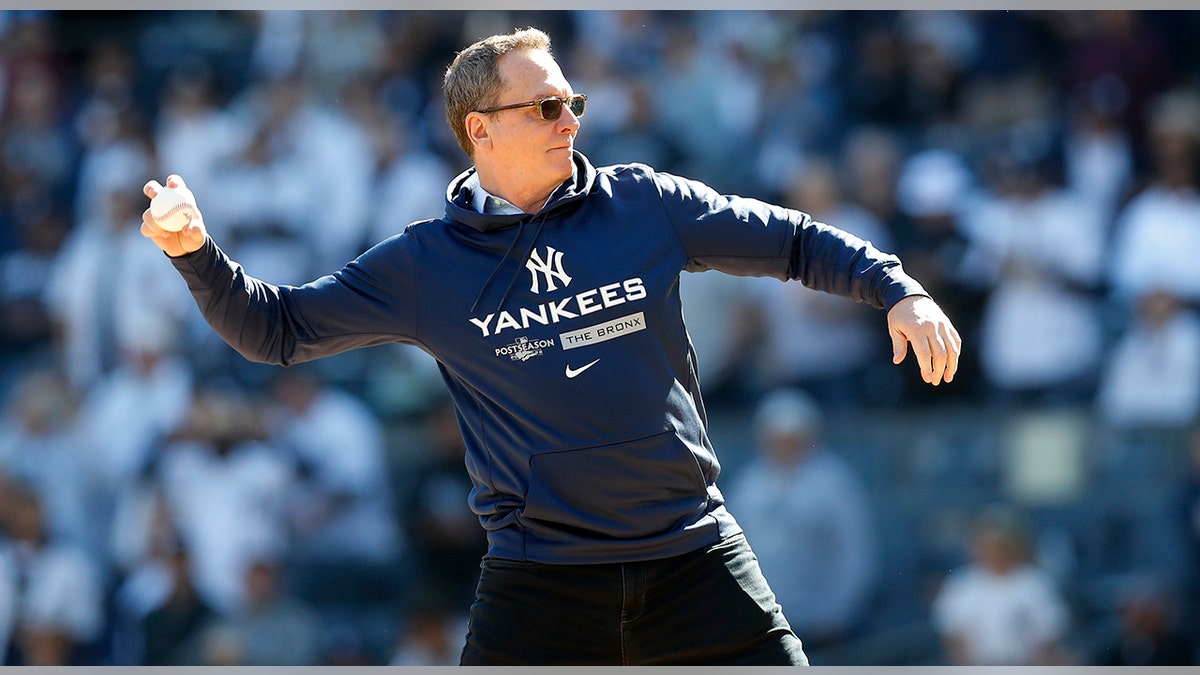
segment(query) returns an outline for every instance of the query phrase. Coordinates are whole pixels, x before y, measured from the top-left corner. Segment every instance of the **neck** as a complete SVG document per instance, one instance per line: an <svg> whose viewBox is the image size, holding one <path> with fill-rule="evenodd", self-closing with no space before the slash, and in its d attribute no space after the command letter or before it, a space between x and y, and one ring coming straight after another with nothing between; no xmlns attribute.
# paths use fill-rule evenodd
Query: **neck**
<svg viewBox="0 0 1200 675"><path fill-rule="evenodd" d="M568 176L549 184L531 181L518 172L495 170L476 164L480 186L490 194L506 200L526 213L533 214L538 213L545 205L550 196Z"/></svg>
<svg viewBox="0 0 1200 675"><path fill-rule="evenodd" d="M517 188L491 184L481 177L480 186L491 195L502 198L509 202L526 213L534 214L540 211L553 191L555 186L548 189L542 188L533 188L522 190Z"/></svg>

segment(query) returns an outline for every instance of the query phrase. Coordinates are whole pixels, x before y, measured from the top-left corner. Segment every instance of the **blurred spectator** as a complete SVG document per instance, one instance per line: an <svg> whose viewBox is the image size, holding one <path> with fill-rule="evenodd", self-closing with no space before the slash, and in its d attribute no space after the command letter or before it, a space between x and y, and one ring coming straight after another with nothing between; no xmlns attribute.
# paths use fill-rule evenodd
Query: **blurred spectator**
<svg viewBox="0 0 1200 675"><path fill-rule="evenodd" d="M368 225L374 163L367 132L343 109L315 100L310 84L300 73L290 73L255 82L233 101L228 112L242 131L241 142L220 166L212 187L226 197L205 209L206 224L217 236L228 240L248 267L264 270L280 283L305 283L320 274L333 271L362 251Z"/></svg>
<svg viewBox="0 0 1200 675"><path fill-rule="evenodd" d="M169 586L163 601L147 612L140 622L140 666L177 666L200 665L202 661L203 646L201 638L208 626L219 618L218 614L203 598L196 587L190 553L183 542L179 542L168 557Z"/></svg>
<svg viewBox="0 0 1200 675"><path fill-rule="evenodd" d="M911 76L906 67L906 54L902 37L891 24L895 17L874 13L852 13L853 29L850 35L848 52L841 75L845 114L856 123L871 124L908 131L908 98Z"/></svg>
<svg viewBox="0 0 1200 675"><path fill-rule="evenodd" d="M74 210L75 221L80 222L88 220L96 214L97 219L106 220L113 217L110 192L131 188L128 176L154 175L153 153L148 125L134 97L138 72L136 63L126 44L110 35L99 36L83 55L79 93L81 100L73 116L75 132L81 146ZM136 225L137 219L125 226Z"/></svg>
<svg viewBox="0 0 1200 675"><path fill-rule="evenodd" d="M1135 147L1128 129L1121 122L1121 116L1129 104L1127 92L1110 76L1105 76L1085 87L1073 98L1072 105L1065 115L1066 133L1064 141L1064 176L1066 187L1091 203L1098 209L1104 222L1110 224L1114 221L1118 210L1130 196L1129 192L1134 188L1135 170Z"/></svg>
<svg viewBox="0 0 1200 675"><path fill-rule="evenodd" d="M967 83L969 71L980 48L978 30L972 13L959 10L922 11L900 12L898 22L901 36L904 41L904 56L902 66L905 77L905 121L917 129L937 130L941 127L953 123L961 117L963 90Z"/></svg>
<svg viewBox="0 0 1200 675"><path fill-rule="evenodd" d="M1155 580L1148 578L1136 577L1126 582L1118 592L1116 608L1118 622L1117 633L1106 640L1093 661L1093 665L1137 667L1144 666L1188 666L1200 665L1200 654L1193 636L1183 631L1179 619L1177 597Z"/></svg>
<svg viewBox="0 0 1200 675"><path fill-rule="evenodd" d="M189 312L198 314L192 301L178 284L166 283L160 251L145 252L138 226L147 201L140 193L140 185L110 180L103 194L109 208L92 212L72 230L56 258L46 297L56 326L56 342L69 383L80 395L116 366L121 357L122 342L139 339L148 322L182 323ZM125 167L116 171L128 177L127 171Z"/></svg>
<svg viewBox="0 0 1200 675"><path fill-rule="evenodd" d="M0 376L10 368L28 365L32 357L36 360L50 354L53 337L50 311L45 292L57 254L70 229L65 208L47 203L32 214L29 222L13 224L13 233L17 240L15 249L0 253Z"/></svg>
<svg viewBox="0 0 1200 675"><path fill-rule="evenodd" d="M741 27L743 36L748 30L753 34L751 52L763 80L762 111L788 111L782 115L770 114L769 124L761 118L754 133L758 167L757 178L772 193L765 196L768 201L778 201L770 195L780 193L778 178L791 176L806 154L828 154L836 152L847 130L847 118L842 109L845 101L837 69L845 55L839 31L844 30L844 15L813 13L773 13L765 23L761 14Z"/></svg>
<svg viewBox="0 0 1200 675"><path fill-rule="evenodd" d="M78 431L76 401L63 377L56 370L38 368L23 374L5 405L0 430L0 473L22 481L38 492L40 501L39 508L44 526L55 539L81 547L93 554L101 554L104 549L103 534L99 531L100 523L89 509L85 467L86 439Z"/></svg>
<svg viewBox="0 0 1200 675"><path fill-rule="evenodd" d="M312 215L309 209L316 194L325 194L311 183L317 175L310 165L316 154L304 155L300 147L313 130L306 128L302 119L310 106L306 84L298 75L253 82L229 107L227 114L238 129L237 142L217 166L210 185L226 196L205 210L206 226L235 246L240 256L266 268L282 283L301 284L316 275L316 242L310 227Z"/></svg>
<svg viewBox="0 0 1200 675"><path fill-rule="evenodd" d="M669 142L688 149L676 171L704 180L718 177L735 192L749 180L754 158L744 150L751 143L754 127L763 113L762 102L763 86L761 70L748 65L747 44L742 36L726 37L717 32L702 33L697 25L700 21L667 23L665 29L667 38L661 62L655 69L658 100L672 101L672 105L658 105L653 108L659 133L667 135ZM709 95L714 91L722 92L721 97Z"/></svg>
<svg viewBox="0 0 1200 675"><path fill-rule="evenodd" d="M1191 252L1200 247L1200 175L1200 93L1192 89L1179 89L1154 99L1150 112L1148 146L1151 163L1146 181L1119 214L1115 227L1109 279L1114 300L1130 303L1142 293L1157 288L1171 292L1190 304L1200 303L1200 266L1196 266Z"/></svg>
<svg viewBox="0 0 1200 675"><path fill-rule="evenodd" d="M1123 128L1136 145L1140 146L1145 140L1145 115L1150 101L1168 87L1178 67L1168 52L1165 37L1142 12L1124 9L1098 12L1073 12L1050 18L1058 26L1063 53L1061 64L1062 84L1063 88L1090 87L1102 82L1126 102L1116 112Z"/></svg>
<svg viewBox="0 0 1200 675"><path fill-rule="evenodd" d="M1021 515L1008 506L992 506L981 510L967 534L968 562L948 574L933 600L932 613L935 628L942 640L945 657L951 665L987 666L1006 665L1069 665L1072 659L1065 647L1065 640L1072 618L1068 607L1050 575L1039 567L1033 555L1028 527Z"/></svg>
<svg viewBox="0 0 1200 675"><path fill-rule="evenodd" d="M904 160L896 179L896 202L903 216L903 226L896 235L898 252L906 266L925 276L937 289L949 289L955 280L967 243L962 232L961 220L965 214L966 207L977 189L975 178L962 157L954 151L935 147L918 151Z"/></svg>
<svg viewBox="0 0 1200 675"><path fill-rule="evenodd" d="M961 263L963 271L988 292L978 333L978 347L984 376L1002 401L1077 404L1090 400L1095 388L1095 371L1104 349L1100 307L1101 272L1107 245L1107 226L1094 206L1057 184L1054 141L1047 129L1021 123L1004 130L984 160L985 188L961 222L971 244ZM1038 340L1029 339L1030 326L1037 326Z"/></svg>
<svg viewBox="0 0 1200 675"><path fill-rule="evenodd" d="M6 481L0 489L6 493L2 500L4 508L0 510L0 532L11 546L17 570L16 621L5 664L17 666L71 666L88 664L93 656L85 651L100 638L105 626L104 601L105 590L95 561L80 546L57 539L47 529L40 496L33 487L19 481Z"/></svg>
<svg viewBox="0 0 1200 675"><path fill-rule="evenodd" d="M776 389L763 396L752 421L758 450L750 463L734 476L727 491L729 505L755 549L761 565L790 624L817 660L821 650L857 635L869 613L869 603L876 580L875 533L868 496L859 476L848 462L824 442L821 426L821 411L815 399L798 389Z"/></svg>
<svg viewBox="0 0 1200 675"><path fill-rule="evenodd" d="M286 502L292 483L292 467L278 450L265 443L265 434L256 418L257 410L237 388L205 387L196 393L191 413L178 433L167 440L158 460L158 474L164 496L187 551L196 588L206 603L219 613L227 614L243 606L245 572L253 557L264 551L284 551L287 545Z"/></svg>
<svg viewBox="0 0 1200 675"><path fill-rule="evenodd" d="M48 196L74 195L74 175L79 149L72 127L73 72L70 61L59 41L59 19L56 12L31 11L14 15L4 38L4 90L0 115L0 169L5 177L5 195L8 207L19 213L30 204Z"/></svg>
<svg viewBox="0 0 1200 675"><path fill-rule="evenodd" d="M960 153L941 147L929 147L918 151L904 159L896 175L895 194L897 214L893 222L894 251L904 262L906 270L921 279L924 287L936 297L945 297L947 312L954 316L964 344L977 346L964 351L953 385L976 395L982 387L979 374L978 338L980 316L987 290L972 287L965 277L962 262L968 248L968 241L963 228L963 220L978 188L975 176ZM927 388L908 386L904 397L928 401L932 395ZM939 390L938 400L947 395Z"/></svg>
<svg viewBox="0 0 1200 675"><path fill-rule="evenodd" d="M312 666L318 662L320 619L315 610L288 592L281 558L266 554L256 557L247 567L245 577L245 602L243 606L209 626L202 639L209 663L219 662L224 665L263 666Z"/></svg>
<svg viewBox="0 0 1200 675"><path fill-rule="evenodd" d="M302 596L312 598L342 595L345 601L370 598L378 592L377 579L387 576L404 551L403 531L397 521L382 422L370 407L355 395L322 380L315 368L303 364L277 371L272 387L273 398L266 412L265 424L270 444L288 457L296 471L287 496L287 515L290 532L289 558L297 565L298 583L307 589ZM326 581L337 584L323 589Z"/></svg>
<svg viewBox="0 0 1200 675"><path fill-rule="evenodd" d="M1194 310L1182 304L1179 298L1164 290L1147 290L1138 300L1131 320L1124 324L1115 344L1110 349L1110 357L1102 366L1100 383L1096 401L1098 414L1105 425L1115 428L1184 428L1200 415L1200 319Z"/></svg>
<svg viewBox="0 0 1200 675"><path fill-rule="evenodd" d="M106 544L111 540L114 514L118 498L142 473L163 441L185 421L193 397L194 372L178 346L178 331L169 318L140 315L139 322L120 341L119 360L113 369L99 378L86 393L80 405L78 423L81 438L86 439L81 463L88 489L88 507Z"/></svg>
<svg viewBox="0 0 1200 675"><path fill-rule="evenodd" d="M410 538L413 581L410 592L421 597L444 597L459 610L465 610L473 600L482 557L487 548L486 535L467 502L472 485L464 466L465 450L455 411L449 401L442 398L425 415L423 427L427 445L406 472L400 513Z"/></svg>
<svg viewBox="0 0 1200 675"><path fill-rule="evenodd" d="M218 76L208 62L195 58L177 60L169 65L160 89L153 132L154 164L162 170L187 175L189 187L194 191L208 190L222 162L233 150L243 132L221 106L225 103L218 85Z"/></svg>
<svg viewBox="0 0 1200 675"><path fill-rule="evenodd" d="M846 198L870 212L886 229L895 249L900 243L897 239L904 217L899 201L898 186L904 162L902 155L903 136L889 129L867 125L849 129L840 154L844 166Z"/></svg>
<svg viewBox="0 0 1200 675"><path fill-rule="evenodd" d="M118 280L115 273L123 259L124 245L145 207L133 185L110 187L104 194L107 208L90 212L72 230L56 258L47 289L47 298L55 325L55 344L69 382L77 392L83 392L114 365L118 353L116 336Z"/></svg>
<svg viewBox="0 0 1200 675"><path fill-rule="evenodd" d="M174 520L156 479L147 466L135 479L126 484L116 496L111 537L112 563L115 578L109 615L111 636L111 662L117 665L135 665L141 663L146 652L144 619L155 609L163 607L173 592L181 591L174 566L182 545ZM187 583L191 584L190 571Z"/></svg>

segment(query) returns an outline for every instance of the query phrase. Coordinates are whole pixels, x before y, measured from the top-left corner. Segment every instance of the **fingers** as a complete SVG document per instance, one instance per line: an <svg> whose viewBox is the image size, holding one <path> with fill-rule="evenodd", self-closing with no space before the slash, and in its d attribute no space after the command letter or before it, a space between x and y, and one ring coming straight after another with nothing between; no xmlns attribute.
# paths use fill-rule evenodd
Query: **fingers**
<svg viewBox="0 0 1200 675"><path fill-rule="evenodd" d="M893 360L897 365L903 361L907 353L907 345L911 343L913 353L921 372L922 379L933 386L952 381L958 370L962 343L961 337L947 316L928 298L917 298L911 301L897 304L889 314L889 323L893 349Z"/></svg>
<svg viewBox="0 0 1200 675"><path fill-rule="evenodd" d="M942 374L937 371L934 355L936 351L931 345L930 340L924 333L918 332L910 339L912 350L920 369L923 381L936 386ZM942 363L944 369L944 359Z"/></svg>
<svg viewBox="0 0 1200 675"><path fill-rule="evenodd" d="M143 187L143 193L148 197L152 199L163 189L164 184L152 179L145 183ZM172 174L167 177L165 185L175 188L182 188L186 189L186 184L181 176L177 174Z"/></svg>
<svg viewBox="0 0 1200 675"><path fill-rule="evenodd" d="M930 341L931 363L930 384L936 386L944 381L944 376L947 368L948 358L948 348L946 342L940 334L936 334Z"/></svg>
<svg viewBox="0 0 1200 675"><path fill-rule="evenodd" d="M913 341L913 350L921 367L923 379L928 383L936 386L943 382L949 383L953 380L958 368L961 349L961 338L955 328L947 322L939 322L930 330L924 332Z"/></svg>
<svg viewBox="0 0 1200 675"><path fill-rule="evenodd" d="M956 329L951 325L947 325L947 346L948 348L946 366L943 377L944 381L948 383L952 381L957 372L959 364L962 342L961 337Z"/></svg>
<svg viewBox="0 0 1200 675"><path fill-rule="evenodd" d="M904 334L897 330L892 330L890 333L893 350L893 363L898 364L902 362L907 355L907 339Z"/></svg>
<svg viewBox="0 0 1200 675"><path fill-rule="evenodd" d="M144 236L159 242L164 242L172 233L165 230L158 226L149 209L146 209L142 215L142 224L140 228L140 233Z"/></svg>

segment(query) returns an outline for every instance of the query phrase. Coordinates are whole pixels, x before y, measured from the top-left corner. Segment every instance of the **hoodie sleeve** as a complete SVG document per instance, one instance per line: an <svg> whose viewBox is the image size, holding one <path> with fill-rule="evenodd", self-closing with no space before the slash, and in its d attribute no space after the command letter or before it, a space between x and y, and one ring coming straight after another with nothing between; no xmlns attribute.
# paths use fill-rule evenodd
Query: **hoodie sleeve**
<svg viewBox="0 0 1200 675"><path fill-rule="evenodd" d="M677 233L687 256L686 271L697 272L711 269L738 276L770 276L784 281L797 280L812 289L846 297L888 310L902 298L911 295L928 295L922 285L907 274L896 256L877 249L870 242L831 225L814 221L808 214L747 197L722 195L703 183L660 172L654 175L665 210Z"/></svg>
<svg viewBox="0 0 1200 675"><path fill-rule="evenodd" d="M276 285L251 277L210 238L200 250L170 260L183 277L206 321L230 345L249 361L288 366L352 349L399 341L415 342L417 307L412 261L401 239L406 235L398 235L370 249L338 271L300 286Z"/></svg>

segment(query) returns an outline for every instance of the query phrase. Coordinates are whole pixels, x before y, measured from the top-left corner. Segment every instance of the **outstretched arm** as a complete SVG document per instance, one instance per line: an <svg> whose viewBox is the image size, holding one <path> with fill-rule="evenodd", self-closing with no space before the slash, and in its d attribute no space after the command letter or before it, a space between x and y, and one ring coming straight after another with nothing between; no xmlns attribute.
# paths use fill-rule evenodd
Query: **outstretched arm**
<svg viewBox="0 0 1200 675"><path fill-rule="evenodd" d="M277 285L253 277L225 254L207 234L203 219L191 198L195 214L189 224L177 232L162 229L148 208L144 213L140 233L154 242L168 257L187 282L189 290L207 322L230 345L250 361L285 365L310 360L352 349L413 338L415 334L415 310L417 306L412 260L397 236L389 245L379 245L346 264L342 269L299 286ZM151 200L165 186L151 179L142 190ZM187 189L182 177L172 173L166 184L177 189Z"/></svg>
<svg viewBox="0 0 1200 675"><path fill-rule="evenodd" d="M887 315L888 327L893 347L893 361L897 364L901 363L907 355L910 342L924 381L935 386L942 382L951 382L957 370L962 342L959 334L948 317L933 299L920 295L911 295L904 298L890 309Z"/></svg>

